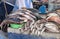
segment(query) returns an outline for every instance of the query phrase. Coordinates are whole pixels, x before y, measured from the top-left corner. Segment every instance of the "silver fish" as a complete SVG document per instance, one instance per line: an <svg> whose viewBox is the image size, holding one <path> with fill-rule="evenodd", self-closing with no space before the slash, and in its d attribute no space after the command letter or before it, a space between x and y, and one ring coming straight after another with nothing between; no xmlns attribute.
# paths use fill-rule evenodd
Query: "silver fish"
<svg viewBox="0 0 60 39"><path fill-rule="evenodd" d="M45 25L46 28L47 26L47 30L51 31L52 32L59 32L58 27L57 25L51 22L47 22Z"/></svg>

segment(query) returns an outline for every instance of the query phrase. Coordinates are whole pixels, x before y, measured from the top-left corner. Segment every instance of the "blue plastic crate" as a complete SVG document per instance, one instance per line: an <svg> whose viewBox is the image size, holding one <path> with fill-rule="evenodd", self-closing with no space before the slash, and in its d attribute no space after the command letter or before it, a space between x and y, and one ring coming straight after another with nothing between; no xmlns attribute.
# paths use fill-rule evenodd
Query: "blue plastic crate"
<svg viewBox="0 0 60 39"><path fill-rule="evenodd" d="M6 18L5 17L6 12L4 6L4 2L1 2L0 5L0 21L2 21ZM11 12L14 7L6 3L5 3L8 14Z"/></svg>

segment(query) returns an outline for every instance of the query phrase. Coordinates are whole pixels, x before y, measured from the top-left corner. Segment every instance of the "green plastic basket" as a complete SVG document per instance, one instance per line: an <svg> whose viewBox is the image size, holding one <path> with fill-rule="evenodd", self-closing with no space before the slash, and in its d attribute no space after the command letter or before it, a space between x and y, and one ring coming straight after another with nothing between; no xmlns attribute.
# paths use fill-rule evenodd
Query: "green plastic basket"
<svg viewBox="0 0 60 39"><path fill-rule="evenodd" d="M11 28L17 29L20 28L21 28L26 24L24 23L20 24L10 24Z"/></svg>

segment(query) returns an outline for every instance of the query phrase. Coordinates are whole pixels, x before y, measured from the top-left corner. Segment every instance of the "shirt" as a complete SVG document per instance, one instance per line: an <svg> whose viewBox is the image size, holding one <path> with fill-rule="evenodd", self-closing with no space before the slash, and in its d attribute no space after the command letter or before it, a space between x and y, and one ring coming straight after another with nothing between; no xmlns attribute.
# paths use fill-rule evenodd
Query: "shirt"
<svg viewBox="0 0 60 39"><path fill-rule="evenodd" d="M16 6L20 9L23 7L29 8L33 8L32 1L30 0L16 0Z"/></svg>

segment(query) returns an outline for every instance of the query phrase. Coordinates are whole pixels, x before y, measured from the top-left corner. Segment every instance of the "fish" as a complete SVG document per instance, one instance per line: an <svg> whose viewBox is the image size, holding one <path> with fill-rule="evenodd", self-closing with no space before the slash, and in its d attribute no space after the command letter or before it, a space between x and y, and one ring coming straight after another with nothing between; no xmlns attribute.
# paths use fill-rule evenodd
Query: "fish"
<svg viewBox="0 0 60 39"><path fill-rule="evenodd" d="M46 29L52 32L60 32L58 29L58 26L55 24L51 22L47 22L45 25Z"/></svg>
<svg viewBox="0 0 60 39"><path fill-rule="evenodd" d="M32 23L33 25L37 18L36 14L35 16L34 13L29 10L18 10L15 12L10 13L12 14L7 15L7 18L6 16L5 21L4 19L0 26L3 26L4 24L15 23L20 23L18 24L29 21L31 22L30 26L32 26Z"/></svg>
<svg viewBox="0 0 60 39"><path fill-rule="evenodd" d="M60 18L58 14L54 13L50 13L48 14L47 15L46 21L47 20L48 21L52 21L58 24L60 24Z"/></svg>

